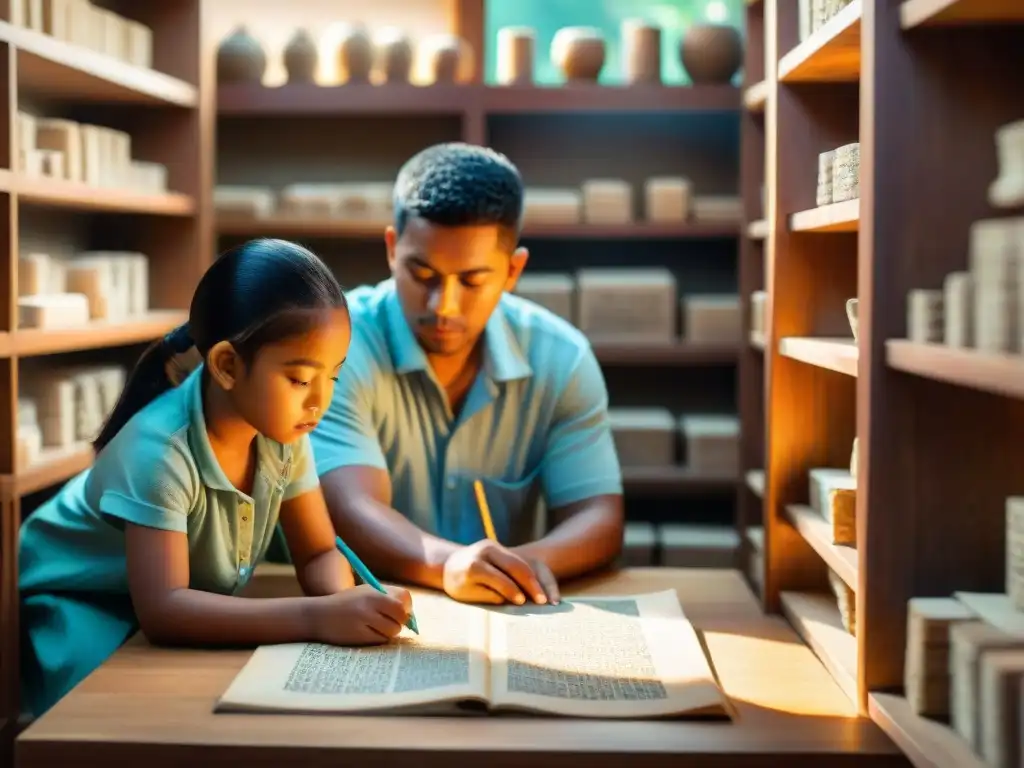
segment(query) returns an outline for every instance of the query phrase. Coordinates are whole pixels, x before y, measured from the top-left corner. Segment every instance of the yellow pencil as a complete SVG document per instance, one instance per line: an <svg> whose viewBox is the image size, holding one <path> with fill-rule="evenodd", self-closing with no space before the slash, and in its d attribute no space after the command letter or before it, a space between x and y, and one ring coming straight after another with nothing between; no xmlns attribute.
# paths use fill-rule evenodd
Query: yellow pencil
<svg viewBox="0 0 1024 768"><path fill-rule="evenodd" d="M474 489L480 516L488 539L496 542L498 541L481 481L478 480L474 482Z"/></svg>

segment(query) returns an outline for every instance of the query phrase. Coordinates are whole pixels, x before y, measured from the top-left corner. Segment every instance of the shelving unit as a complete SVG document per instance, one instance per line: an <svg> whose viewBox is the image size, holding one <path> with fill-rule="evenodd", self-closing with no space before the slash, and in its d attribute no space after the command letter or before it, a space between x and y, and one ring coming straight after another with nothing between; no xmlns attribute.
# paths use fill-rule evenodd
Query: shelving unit
<svg viewBox="0 0 1024 768"><path fill-rule="evenodd" d="M489 145L509 156L521 170L528 186L575 186L587 178L623 178L632 184L639 202L646 177L680 174L692 177L695 195L736 194L738 121L744 94L733 86L615 85L573 83L556 86L491 86L479 70L469 82L455 85L281 85L224 84L217 88L217 183L281 186L293 182L339 181L338 168L347 181L391 181L404 160L428 145L451 139ZM584 266L663 266L673 271L686 293L736 292L736 250L742 231L740 223L689 222L674 224L648 223L640 215L634 223L619 225L526 226L522 237L530 252L529 272L572 272ZM612 405L663 405L674 412L735 412L738 361L747 344L700 345L681 340L670 344L612 344L593 339L596 354L604 369ZM216 222L220 248L261 234L287 237L310 246L332 266L345 286L373 283L387 276L382 226L273 216L258 219L223 215ZM707 508L706 518L732 526L735 489L743 487L742 477L701 474L679 467L625 472L629 518L668 522L677 514L677 497L695 497L687 503ZM484 39L485 1L449 3L455 14L442 22L460 30L479 61L492 41ZM225 2L212 26L215 43L240 17ZM288 147L301 134L301 150ZM376 16L363 21L374 28ZM629 145L629 153L612 151Z"/></svg>
<svg viewBox="0 0 1024 768"><path fill-rule="evenodd" d="M978 219L1022 214L990 207L985 192L997 173L994 130L1024 116L1024 103L1017 76L1024 64L1024 7L1015 2L951 0L855 0L821 28L800 42L796 2L765 0L766 75L767 277L770 312L765 344L766 445L763 534L751 528L747 539L764 540L764 607L784 613L863 714L871 716L919 768L980 768L984 762L943 723L916 716L902 694L908 599L917 596L951 596L954 591L1005 592L1005 497L1023 494L1021 435L1024 431L1024 356L907 342L907 293L914 288L940 288L946 274L967 268L969 226ZM858 437L855 547L833 545L829 523L808 505L810 468L847 468L854 436ZM860 143L859 199L815 207L818 154L852 142ZM856 632L845 631L827 577L830 569L856 593ZM858 343L852 337L844 302L859 298ZM935 162L921 162L915 148L924 139ZM744 194L749 200L758 182L744 174Z"/></svg>
<svg viewBox="0 0 1024 768"><path fill-rule="evenodd" d="M102 5L153 29L153 70L132 65L110 56L15 24L12 0L0 0L0 80L6 87L0 106L0 248L3 259L0 311L0 389L5 404L0 409L0 627L0 764L7 760L19 717L17 544L20 521L33 510L24 497L60 484L92 464L92 449L86 445L62 449L44 449L42 458L28 467L18 466L16 433L19 372L26 365L60 363L68 353L79 363L102 351L105 361L114 355L127 366L142 347L184 321L195 284L212 259L213 229L207 200L211 158L210 111L199 94L211 91L201 53L202 0L182 0L173 4L106 2ZM27 242L36 243L40 215L46 215L47 235L60 236L74 250L130 249L148 255L151 311L123 322L92 322L81 328L53 330L18 328L18 260ZM132 136L133 157L167 165L169 193L156 195L96 187L49 178L31 177L21 171L17 113L21 108L52 117L66 117L125 130Z"/></svg>
<svg viewBox="0 0 1024 768"><path fill-rule="evenodd" d="M767 60L765 41L765 4L759 0L745 5L746 44L744 65L745 95L756 94L756 99L744 98L745 110L741 117L741 190L744 212L744 226L739 251L739 292L742 305L742 325L748 341L740 349L738 366L741 433L741 471L746 481L737 488L737 532L740 543L740 562L754 591L760 591L762 582L764 530L762 519L762 499L765 485L764 460L765 424L764 400L765 378L765 337L753 328L752 293L767 289L766 272L771 225L768 210L770 204L765 183L765 136L766 112L772 108L775 65Z"/></svg>

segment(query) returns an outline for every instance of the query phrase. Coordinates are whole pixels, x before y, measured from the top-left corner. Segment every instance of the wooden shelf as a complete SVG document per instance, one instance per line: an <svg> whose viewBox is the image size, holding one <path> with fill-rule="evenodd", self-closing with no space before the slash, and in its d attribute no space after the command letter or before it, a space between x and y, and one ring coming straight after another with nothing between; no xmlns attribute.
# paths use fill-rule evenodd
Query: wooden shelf
<svg viewBox="0 0 1024 768"><path fill-rule="evenodd" d="M136 213L169 216L189 216L195 214L195 202L190 196L174 193L156 195L94 187L83 184L55 179L29 177L15 173L12 183L13 190L21 202L47 207L62 208L84 211Z"/></svg>
<svg viewBox="0 0 1024 768"><path fill-rule="evenodd" d="M217 109L220 116L286 115L458 115L473 112L487 115L596 112L679 113L698 111L734 111L740 108L740 90L731 86L624 86L576 84L556 87L520 86L440 85L420 86L404 85L344 85L340 86L288 85L277 87L239 85L218 87Z"/></svg>
<svg viewBox="0 0 1024 768"><path fill-rule="evenodd" d="M860 213L860 200L851 200L823 206L791 214L790 219L790 230L796 232L858 232Z"/></svg>
<svg viewBox="0 0 1024 768"><path fill-rule="evenodd" d="M861 59L861 28L862 0L853 0L822 27L780 59L778 66L778 78L780 82L850 82L859 80Z"/></svg>
<svg viewBox="0 0 1024 768"><path fill-rule="evenodd" d="M35 329L26 329L0 335L0 357L29 357L91 349L147 343L167 333L187 320L189 314L184 311L155 310L125 322L93 322L80 328L47 330Z"/></svg>
<svg viewBox="0 0 1024 768"><path fill-rule="evenodd" d="M901 26L905 29L921 26L953 26L983 24L1016 23L1024 23L1024 5L1018 0L905 0L900 8Z"/></svg>
<svg viewBox="0 0 1024 768"><path fill-rule="evenodd" d="M764 112L769 92L769 84L764 79L747 87L743 93L743 102L746 109L751 112L760 113Z"/></svg>
<svg viewBox="0 0 1024 768"><path fill-rule="evenodd" d="M134 66L104 54L62 41L41 33L0 21L0 40L13 46L16 50L18 87L26 93L76 102L164 104L191 107L197 104L197 91L194 86L159 72Z"/></svg>
<svg viewBox="0 0 1024 768"><path fill-rule="evenodd" d="M852 376L856 376L859 356L857 344L852 339L838 338L813 338L789 337L780 340L779 353L784 356L816 366Z"/></svg>
<svg viewBox="0 0 1024 768"><path fill-rule="evenodd" d="M75 476L90 466L95 458L92 445L84 444L62 449L44 449L39 461L17 473L14 485L17 496L24 496L64 482Z"/></svg>
<svg viewBox="0 0 1024 768"><path fill-rule="evenodd" d="M574 84L565 86L548 87L526 86L487 86L482 88L482 108L487 115L546 113L612 112L617 113L672 113L737 111L740 107L741 97L740 90L732 86L701 85L691 86L633 85L629 86Z"/></svg>
<svg viewBox="0 0 1024 768"><path fill-rule="evenodd" d="M764 470L755 469L747 472L745 476L746 485L753 493L759 497L763 497L765 489L766 477Z"/></svg>
<svg viewBox="0 0 1024 768"><path fill-rule="evenodd" d="M1024 398L1024 355L988 353L970 349L954 348L939 344L920 344L905 340L890 340L886 342L887 362L891 368L922 377L1016 398Z"/></svg>
<svg viewBox="0 0 1024 768"><path fill-rule="evenodd" d="M738 345L706 344L688 343L684 341L673 343L646 343L605 341L592 339L591 343L597 359L604 365L659 366L731 365L735 364L739 350Z"/></svg>
<svg viewBox="0 0 1024 768"><path fill-rule="evenodd" d="M747 229L747 236L752 239L757 240L762 240L766 239L769 233L769 227L767 221L763 219L759 219L749 223Z"/></svg>
<svg viewBox="0 0 1024 768"><path fill-rule="evenodd" d="M947 725L915 714L904 697L892 694L872 693L869 697L869 714L872 720L882 728L916 768L986 768L986 764L959 735Z"/></svg>
<svg viewBox="0 0 1024 768"><path fill-rule="evenodd" d="M526 225L522 234L523 238L546 239L614 239L618 240L697 239L705 238L722 239L735 238L739 232L739 224L696 222L682 222L678 224L661 224L638 222L624 225L598 225L582 223L559 225ZM386 223L368 223L339 220L275 216L260 218L218 215L216 228L219 235L253 236L263 235L274 236L323 237L361 239L382 239Z"/></svg>
<svg viewBox="0 0 1024 768"><path fill-rule="evenodd" d="M764 540L765 534L763 526L751 526L746 529L746 538L752 549L757 552L763 552L764 548Z"/></svg>
<svg viewBox="0 0 1024 768"><path fill-rule="evenodd" d="M786 514L792 525L802 537L822 559L828 567L838 575L855 593L858 588L858 552L854 547L836 545L831 542L830 527L829 523L809 506L797 505L786 506Z"/></svg>
<svg viewBox="0 0 1024 768"><path fill-rule="evenodd" d="M784 614L807 645L812 649L840 687L853 701L857 701L857 641L842 625L835 597L825 593L781 592L781 603Z"/></svg>
<svg viewBox="0 0 1024 768"><path fill-rule="evenodd" d="M624 467L622 471L624 485L627 493L671 496L725 492L735 492L737 478L735 474L716 474L694 471L684 467L652 468Z"/></svg>

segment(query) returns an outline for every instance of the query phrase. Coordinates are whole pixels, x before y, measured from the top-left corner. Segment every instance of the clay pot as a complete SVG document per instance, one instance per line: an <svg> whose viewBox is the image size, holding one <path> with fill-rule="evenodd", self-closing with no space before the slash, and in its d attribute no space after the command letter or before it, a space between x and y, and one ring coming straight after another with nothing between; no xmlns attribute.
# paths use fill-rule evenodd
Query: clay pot
<svg viewBox="0 0 1024 768"><path fill-rule="evenodd" d="M267 56L260 42L252 36L244 25L238 25L233 32L222 40L217 49L217 83L261 83L267 64Z"/></svg>
<svg viewBox="0 0 1024 768"><path fill-rule="evenodd" d="M689 28L683 36L680 45L680 55L682 64L694 84L728 84L740 68L743 58L743 43L739 32L735 27L719 24L698 24Z"/></svg>
<svg viewBox="0 0 1024 768"><path fill-rule="evenodd" d="M386 83L405 83L409 81L413 62L414 50L411 40L402 30L395 28L385 28L375 35L374 43L375 47L376 68L380 74L382 81Z"/></svg>
<svg viewBox="0 0 1024 768"><path fill-rule="evenodd" d="M550 55L553 63L561 70L567 81L597 81L605 62L606 48L603 35L599 29L592 27L564 27L557 31L552 40Z"/></svg>
<svg viewBox="0 0 1024 768"><path fill-rule="evenodd" d="M361 27L351 27L340 39L338 51L338 57L339 71L344 83L364 83L369 82L374 60L374 46L369 34Z"/></svg>
<svg viewBox="0 0 1024 768"><path fill-rule="evenodd" d="M511 26L500 29L497 34L497 82L502 85L515 85L532 84L534 79L535 33L532 28Z"/></svg>
<svg viewBox="0 0 1024 768"><path fill-rule="evenodd" d="M429 37L423 41L421 50L434 83L441 84L451 84L465 80L466 60L469 53L468 44L458 36L443 34L437 34Z"/></svg>
<svg viewBox="0 0 1024 768"><path fill-rule="evenodd" d="M287 45L283 53L283 61L287 74L287 83L314 83L318 61L318 51L315 41L306 29L298 29Z"/></svg>

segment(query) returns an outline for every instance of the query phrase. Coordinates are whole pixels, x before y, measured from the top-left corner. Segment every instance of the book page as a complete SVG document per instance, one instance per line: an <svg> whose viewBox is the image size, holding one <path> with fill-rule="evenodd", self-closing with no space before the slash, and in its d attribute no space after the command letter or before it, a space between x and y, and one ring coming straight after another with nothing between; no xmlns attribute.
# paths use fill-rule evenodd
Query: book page
<svg viewBox="0 0 1024 768"><path fill-rule="evenodd" d="M406 627L396 639L384 646L340 647L310 643L259 646L218 702L215 712L242 711L328 713L380 711L421 707L426 704L486 699L488 683L487 640L487 613L478 607L460 604L436 593L413 591L413 605L421 634L417 636Z"/></svg>
<svg viewBox="0 0 1024 768"><path fill-rule="evenodd" d="M692 625L685 618L674 590L637 596L569 598L556 606L507 607L491 612L491 648L492 702L495 707L535 711L570 716L621 717L646 717L691 714L726 714L723 698Z"/></svg>

